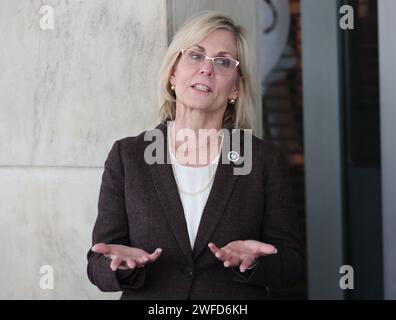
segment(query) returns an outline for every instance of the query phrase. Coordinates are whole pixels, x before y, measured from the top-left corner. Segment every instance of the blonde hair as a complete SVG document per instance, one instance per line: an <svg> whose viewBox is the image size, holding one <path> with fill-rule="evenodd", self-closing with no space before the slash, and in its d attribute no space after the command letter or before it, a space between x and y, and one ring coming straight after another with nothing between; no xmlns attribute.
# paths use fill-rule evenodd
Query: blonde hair
<svg viewBox="0 0 396 320"><path fill-rule="evenodd" d="M253 107L253 93L248 66L248 47L244 30L241 26L237 26L231 18L221 13L211 11L201 12L201 13L185 23L181 27L175 35L165 55L160 70L159 79L160 122L164 122L175 119L176 111L176 102L174 93L171 89L170 80L171 75L179 59L181 49L190 47L204 39L210 33L219 29L224 29L230 31L234 35L237 49L237 59L240 63L238 67L239 75L238 79L239 96L234 105L228 103L223 120L223 127L242 129L252 129L250 118Z"/></svg>

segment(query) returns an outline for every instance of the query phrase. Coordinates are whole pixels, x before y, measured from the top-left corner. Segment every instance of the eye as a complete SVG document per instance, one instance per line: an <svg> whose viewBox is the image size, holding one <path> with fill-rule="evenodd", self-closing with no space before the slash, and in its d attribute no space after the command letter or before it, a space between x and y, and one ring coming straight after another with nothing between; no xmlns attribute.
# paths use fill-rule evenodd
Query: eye
<svg viewBox="0 0 396 320"><path fill-rule="evenodd" d="M222 67L229 68L231 65L231 60L227 58L216 58L215 62L216 64L217 65Z"/></svg>
<svg viewBox="0 0 396 320"><path fill-rule="evenodd" d="M190 52L189 54L189 58L193 61L202 61L203 57L203 55L197 52Z"/></svg>

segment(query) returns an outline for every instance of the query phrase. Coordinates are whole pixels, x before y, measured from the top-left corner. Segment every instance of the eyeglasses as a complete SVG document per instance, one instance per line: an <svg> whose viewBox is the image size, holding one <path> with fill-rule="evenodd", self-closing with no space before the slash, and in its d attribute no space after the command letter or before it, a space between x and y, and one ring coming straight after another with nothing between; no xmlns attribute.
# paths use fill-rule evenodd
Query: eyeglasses
<svg viewBox="0 0 396 320"><path fill-rule="evenodd" d="M183 60L188 64L194 67L198 68L202 66L207 60L211 60L213 64L214 72L221 75L228 75L232 73L239 64L239 61L226 57L209 57L202 53L196 50L190 49L182 49L181 51Z"/></svg>

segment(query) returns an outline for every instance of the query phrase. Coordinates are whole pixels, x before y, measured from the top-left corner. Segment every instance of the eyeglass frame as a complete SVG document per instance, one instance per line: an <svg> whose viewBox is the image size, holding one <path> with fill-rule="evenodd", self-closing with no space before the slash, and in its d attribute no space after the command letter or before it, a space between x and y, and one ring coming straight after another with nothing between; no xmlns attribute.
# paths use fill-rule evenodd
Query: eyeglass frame
<svg viewBox="0 0 396 320"><path fill-rule="evenodd" d="M201 65L202 66L207 62L205 61L210 60L212 61L213 69L215 65L214 63L214 59L219 58L225 58L233 61L237 63L231 73L235 71L239 65L240 63L238 60L224 56L220 56L210 57L203 53L203 52L193 49L189 48L185 48L180 50L182 56L183 56L185 51L188 50L190 50L198 53L204 56L205 58Z"/></svg>

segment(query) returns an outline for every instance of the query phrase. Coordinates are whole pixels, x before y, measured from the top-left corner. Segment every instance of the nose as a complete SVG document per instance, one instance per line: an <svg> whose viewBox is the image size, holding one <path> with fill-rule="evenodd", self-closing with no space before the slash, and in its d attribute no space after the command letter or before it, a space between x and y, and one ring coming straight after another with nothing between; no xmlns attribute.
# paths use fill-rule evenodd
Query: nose
<svg viewBox="0 0 396 320"><path fill-rule="evenodd" d="M199 73L200 75L213 76L214 73L213 66L214 68L213 63L211 60L207 59L202 65L199 70Z"/></svg>

